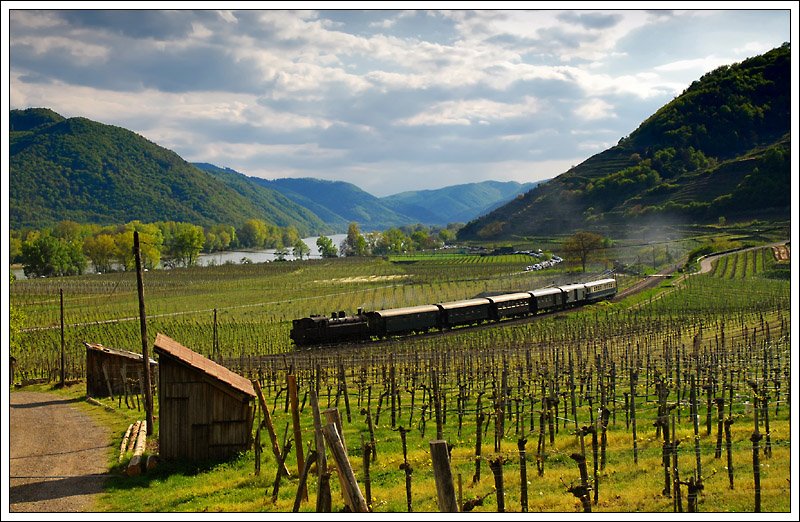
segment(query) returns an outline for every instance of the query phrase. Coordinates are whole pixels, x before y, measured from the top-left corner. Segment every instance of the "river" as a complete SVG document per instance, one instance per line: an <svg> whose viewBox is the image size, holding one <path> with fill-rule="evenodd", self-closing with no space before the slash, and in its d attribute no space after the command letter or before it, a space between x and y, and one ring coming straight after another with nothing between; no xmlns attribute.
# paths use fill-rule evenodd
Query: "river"
<svg viewBox="0 0 800 522"><path fill-rule="evenodd" d="M276 248L256 251L231 251L217 252L209 254L200 254L197 262L199 266L220 265L230 262L238 264L242 262L243 259L247 259L251 262L258 263L275 260L275 256ZM318 236L302 239L310 249L310 254L304 258L318 259L322 257L316 244ZM341 242L346 238L346 234L336 234L327 236L332 240L334 245L339 248ZM283 258L287 260L295 260L291 248L286 248L288 254Z"/></svg>

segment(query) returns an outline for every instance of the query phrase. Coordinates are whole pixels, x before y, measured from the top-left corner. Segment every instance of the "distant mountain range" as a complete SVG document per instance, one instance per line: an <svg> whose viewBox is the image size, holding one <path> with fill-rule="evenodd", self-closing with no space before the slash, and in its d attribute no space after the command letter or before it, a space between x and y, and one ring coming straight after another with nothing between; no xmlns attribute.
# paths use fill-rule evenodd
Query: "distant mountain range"
<svg viewBox="0 0 800 522"><path fill-rule="evenodd" d="M467 224L459 233L459 239L520 239L537 235L563 234L578 229L588 229L613 235L633 224L676 222L706 223L732 219L790 219L791 192L790 171L791 144L790 125L791 51L788 43L762 55L709 72L693 83L679 96L660 109L614 147L593 156L550 181Z"/></svg>
<svg viewBox="0 0 800 522"><path fill-rule="evenodd" d="M382 230L395 226L418 223L443 225L456 222L466 222L508 201L542 182L526 183L490 181L450 186L440 189L409 192L378 198L350 183L312 178L285 178L269 180L254 177L249 179L255 183L279 192L294 202L312 211L325 223L341 231L346 231L349 222L357 222L363 230ZM199 168L212 173L217 172L219 168L208 164L194 164Z"/></svg>
<svg viewBox="0 0 800 522"><path fill-rule="evenodd" d="M344 232L350 222L356 221L363 230L378 230L415 223L440 224L468 221L514 197L537 184L500 183L491 181L454 186L432 191L410 192L384 198L374 197L352 184L311 178L266 180L205 163L190 164L176 154L131 131L83 118L64 118L46 107L10 111L10 227L14 228L51 226L64 219L85 223L120 224L135 220L150 222L162 220L184 221L206 226L220 223L238 226L252 218L262 219L273 225L295 226L302 235Z"/></svg>

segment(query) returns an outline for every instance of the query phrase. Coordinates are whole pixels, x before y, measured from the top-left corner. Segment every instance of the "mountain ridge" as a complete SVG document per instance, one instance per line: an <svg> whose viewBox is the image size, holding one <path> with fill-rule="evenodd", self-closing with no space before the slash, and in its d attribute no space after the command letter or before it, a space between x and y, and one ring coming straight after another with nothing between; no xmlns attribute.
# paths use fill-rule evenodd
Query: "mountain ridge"
<svg viewBox="0 0 800 522"><path fill-rule="evenodd" d="M591 229L610 235L632 224L663 220L715 222L728 216L743 219L769 211L788 218L790 203L790 167L791 147L790 124L790 46L785 44L762 55L715 69L694 82L681 94L643 121L635 130L616 145L587 159L545 184L469 223L459 233L460 240L518 238L544 234L563 234L580 229Z"/></svg>

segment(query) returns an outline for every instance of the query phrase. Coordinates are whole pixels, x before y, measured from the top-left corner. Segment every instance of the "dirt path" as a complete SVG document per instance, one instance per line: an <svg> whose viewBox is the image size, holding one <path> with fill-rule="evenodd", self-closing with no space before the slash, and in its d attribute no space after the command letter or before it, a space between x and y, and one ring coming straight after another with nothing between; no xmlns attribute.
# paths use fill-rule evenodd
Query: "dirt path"
<svg viewBox="0 0 800 522"><path fill-rule="evenodd" d="M34 392L14 392L9 395L10 461L9 512L92 512L97 497L107 476L107 464L112 435L107 428L100 426L88 415L72 405L75 400L51 394Z"/></svg>

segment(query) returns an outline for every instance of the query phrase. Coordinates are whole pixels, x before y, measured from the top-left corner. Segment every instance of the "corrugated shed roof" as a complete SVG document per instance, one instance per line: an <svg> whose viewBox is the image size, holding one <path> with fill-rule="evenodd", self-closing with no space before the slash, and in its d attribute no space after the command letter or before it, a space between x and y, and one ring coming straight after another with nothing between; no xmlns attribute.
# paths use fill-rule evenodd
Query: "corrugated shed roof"
<svg viewBox="0 0 800 522"><path fill-rule="evenodd" d="M88 349L104 353L106 354L118 356L134 360L137 362L141 362L142 358L142 354L137 353L124 350L115 349L106 347L101 344L84 342L84 344ZM151 364L157 364L157 361L151 358L150 359Z"/></svg>
<svg viewBox="0 0 800 522"><path fill-rule="evenodd" d="M174 357L192 367L228 385L237 390L254 397L256 396L253 386L251 381L180 344L162 333L158 333L154 346L154 351L162 352Z"/></svg>

